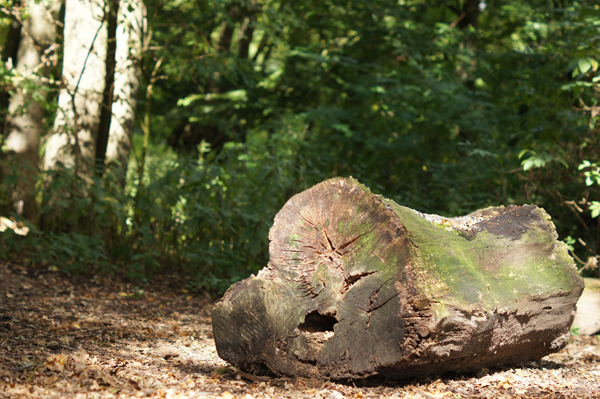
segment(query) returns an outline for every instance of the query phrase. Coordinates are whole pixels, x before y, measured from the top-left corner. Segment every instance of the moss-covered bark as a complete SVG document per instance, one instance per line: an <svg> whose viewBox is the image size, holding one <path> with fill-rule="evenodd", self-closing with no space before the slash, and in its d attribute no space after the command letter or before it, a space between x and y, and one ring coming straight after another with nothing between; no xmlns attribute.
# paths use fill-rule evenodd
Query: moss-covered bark
<svg viewBox="0 0 600 399"><path fill-rule="evenodd" d="M559 242L549 216L542 209L532 206L484 209L464 217L450 218L422 214L376 195L352 178L336 178L324 182L290 199L276 217L270 233L270 263L260 273L232 286L213 312L213 325L218 354L239 368L255 372L265 368L279 374L327 378L358 378L380 373L404 377L439 374L448 371L467 371L492 365L513 364L537 359L566 345L575 305L584 286L563 243Z"/></svg>

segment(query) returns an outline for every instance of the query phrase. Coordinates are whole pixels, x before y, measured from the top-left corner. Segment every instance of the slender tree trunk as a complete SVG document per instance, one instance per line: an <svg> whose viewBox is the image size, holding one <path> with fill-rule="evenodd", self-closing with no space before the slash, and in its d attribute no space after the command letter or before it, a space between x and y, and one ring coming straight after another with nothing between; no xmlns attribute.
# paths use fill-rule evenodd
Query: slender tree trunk
<svg viewBox="0 0 600 399"><path fill-rule="evenodd" d="M17 55L21 34L22 25L18 19L14 17L9 26L8 31L2 52L0 61L4 64L13 65L13 66L17 64ZM8 90L0 91L0 109L2 113L0 116L1 124L0 129L0 134L8 135L8 129L6 119L10 96ZM15 2L16 7L20 5L20 2Z"/></svg>
<svg viewBox="0 0 600 399"><path fill-rule="evenodd" d="M144 183L143 179L144 175L147 152L150 134L150 115L151 109L153 88L155 83L158 79L157 75L162 63L163 59L162 56L156 63L150 77L146 90L144 118L141 126L143 133L143 141L140 156L138 160L137 170L138 178L138 194L143 187Z"/></svg>
<svg viewBox="0 0 600 399"><path fill-rule="evenodd" d="M269 35L265 32L263 35L256 51L252 58L252 61L255 62L258 60L259 55L263 52L264 48L268 45L269 39Z"/></svg>
<svg viewBox="0 0 600 399"><path fill-rule="evenodd" d="M228 21L223 21L222 25L223 27L221 36L219 41L218 46L219 51L224 53L228 52L231 45L231 41L233 36L234 30L234 25L226 23Z"/></svg>
<svg viewBox="0 0 600 399"><path fill-rule="evenodd" d="M22 26L20 21L13 19L10 24L7 35L6 40L3 47L1 57L3 62L7 62L11 60L12 65L16 65L17 61L17 56L21 35Z"/></svg>
<svg viewBox="0 0 600 399"><path fill-rule="evenodd" d="M478 21L480 10L479 8L480 0L466 0L460 13L459 16L460 19L458 23L459 28L463 29L471 26L478 29Z"/></svg>
<svg viewBox="0 0 600 399"><path fill-rule="evenodd" d="M106 9L107 15L107 49L105 65L106 71L106 79L103 94L96 146L95 162L97 167L96 171L101 175L104 173L104 163L111 124L115 74L116 52L117 40L116 42L117 24L117 20L119 8L119 0L107 0L107 5Z"/></svg>
<svg viewBox="0 0 600 399"><path fill-rule="evenodd" d="M114 99L112 107L112 117L105 161L107 165L117 164L121 169L124 180L131 148L135 121L140 79L140 64L146 12L143 0L121 0L119 8L118 25L116 35L116 66L114 82Z"/></svg>
<svg viewBox="0 0 600 399"><path fill-rule="evenodd" d="M475 80L475 75L477 64L475 54L477 50L477 41L475 36L469 33L467 33L462 45L464 54L468 60L462 59L457 66L457 73L469 88L474 88ZM456 21L457 26L462 30L466 30L471 26L474 30L478 28L479 17L480 11L479 6L480 0L466 0L461 10L460 11L453 8L458 17Z"/></svg>
<svg viewBox="0 0 600 399"><path fill-rule="evenodd" d="M55 22L60 6L60 2L39 2L32 0L27 1L27 13L29 17L23 21L23 25L21 30L16 69L23 79L10 101L6 147L9 153L15 156L22 174L12 194L13 206L28 219L35 222L37 215L35 196L35 176L37 175L39 146L45 113L43 107L34 97L42 99L46 97L45 83L38 76L46 76L51 62L44 54L55 41Z"/></svg>
<svg viewBox="0 0 600 399"><path fill-rule="evenodd" d="M45 170L54 169L59 163L72 168L81 176L89 176L93 171L93 162L95 155L95 148L106 76L107 33L105 3L101 0L67 0L66 8L64 35L63 85L59 94L58 111L52 133L47 142L44 163Z"/></svg>
<svg viewBox="0 0 600 399"><path fill-rule="evenodd" d="M250 17L245 19L243 26L240 29L238 53L238 57L242 59L248 59L250 46L253 36L255 28L255 20L254 15Z"/></svg>

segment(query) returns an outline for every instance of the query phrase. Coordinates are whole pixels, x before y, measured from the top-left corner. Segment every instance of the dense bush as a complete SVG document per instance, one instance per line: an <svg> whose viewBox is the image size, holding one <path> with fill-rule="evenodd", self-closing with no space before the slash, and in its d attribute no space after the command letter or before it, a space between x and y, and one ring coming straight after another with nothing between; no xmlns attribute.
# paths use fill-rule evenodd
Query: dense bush
<svg viewBox="0 0 600 399"><path fill-rule="evenodd" d="M19 236L9 229L0 235L0 257L6 258L18 253L24 260L45 265L70 273L121 272L132 278L144 279L157 273L182 273L190 277L190 289L222 292L232 283L262 268L268 261L268 231L277 212L291 193L306 187L301 181L312 175L298 169L297 144L288 137L250 137L245 144L229 142L219 152L211 151L206 144L200 145L198 157L185 156L179 157L168 151L149 158L143 184L138 181L132 164L124 191L119 186L119 179L109 170L104 177L86 182L65 168L43 174L38 185L45 187L41 192L41 222L39 227L23 221L31 230L27 236ZM14 179L5 179L4 188Z"/></svg>
<svg viewBox="0 0 600 399"><path fill-rule="evenodd" d="M71 273L93 272L120 272L142 279L156 273L182 273L190 278L192 288L219 291L265 265L268 260L267 232L277 211L290 196L326 178L352 175L375 191L414 209L453 217L487 206L531 203L543 206L553 217L559 233L587 273L595 273L600 247L599 132L598 121L600 6L586 0L567 4L540 0L479 2L474 10L471 1L393 1L254 2L198 0L147 4L154 33L143 61L145 77L139 109L150 146L147 152L138 131L124 188L115 168L85 180L64 169L38 175L39 223L29 224L30 234L21 238L8 231L0 235L2 257L16 253ZM20 174L6 157L0 195L0 206L9 205L10 188ZM0 69L5 88L12 84L11 71Z"/></svg>

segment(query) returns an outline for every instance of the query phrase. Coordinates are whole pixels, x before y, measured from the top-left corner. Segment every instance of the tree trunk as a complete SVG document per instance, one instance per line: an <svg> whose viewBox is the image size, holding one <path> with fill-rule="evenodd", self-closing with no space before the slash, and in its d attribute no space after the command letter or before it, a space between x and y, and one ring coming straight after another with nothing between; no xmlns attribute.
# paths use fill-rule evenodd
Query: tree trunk
<svg viewBox="0 0 600 399"><path fill-rule="evenodd" d="M5 44L4 42L1 54L1 58L4 63L10 62L13 66L17 64L17 57L21 35L22 25L20 21L13 17L14 18L10 23L7 34ZM19 7L21 3L16 1L15 6Z"/></svg>
<svg viewBox="0 0 600 399"><path fill-rule="evenodd" d="M329 180L291 198L277 215L270 233L270 262L259 274L232 285L213 312L213 330L219 355L237 367L252 372L268 369L277 374L336 379L364 377L379 374L405 378L435 375L450 371L467 372L498 365L513 365L540 358L566 346L576 303L584 286L564 243L558 241L554 226L543 209L534 206L487 208L463 217L448 218L420 213L373 194L354 179L337 178Z"/></svg>
<svg viewBox="0 0 600 399"><path fill-rule="evenodd" d="M106 165L118 164L124 179L132 143L135 121L140 79L140 68L145 16L145 7L142 0L121 0L119 8L119 18L116 38L117 42L115 79L114 84L114 101L112 107L112 117L108 145L106 151Z"/></svg>
<svg viewBox="0 0 600 399"><path fill-rule="evenodd" d="M117 43L116 39L119 7L119 0L106 0L107 42L107 47L105 63L106 78L103 92L96 144L95 160L96 166L96 171L100 177L104 172L104 166L109 135L111 125L114 88L116 57L116 49Z"/></svg>
<svg viewBox="0 0 600 399"><path fill-rule="evenodd" d="M255 28L255 18L253 14L249 17L245 18L244 22L240 28L239 34L238 47L238 57L242 59L248 59L250 46L253 36Z"/></svg>
<svg viewBox="0 0 600 399"><path fill-rule="evenodd" d="M45 170L54 169L58 163L74 168L81 176L90 176L93 171L93 165L103 91L105 86L106 68L107 36L105 3L101 0L66 0L66 8L64 34L63 87L59 94L57 115L52 133L47 142L44 163Z"/></svg>
<svg viewBox="0 0 600 399"><path fill-rule="evenodd" d="M469 88L474 89L475 85L475 75L477 68L477 59L476 55L477 47L477 40L476 35L472 32L466 32L462 47L462 57L458 57L457 71L460 78ZM477 31L479 24L480 4L480 0L466 0L461 10L457 10L452 7L458 16L457 20L458 27L462 30L467 30L470 26Z"/></svg>
<svg viewBox="0 0 600 399"><path fill-rule="evenodd" d="M13 18L9 26L5 41L3 44L0 61L1 62L6 65L17 65L17 55L20 41L22 25L20 21L13 16ZM9 103L9 99L10 99L8 90L0 90L0 110L2 113L0 116L0 134L6 137L8 134L8 130L6 120ZM22 4L18 1L15 1L14 5L18 7Z"/></svg>
<svg viewBox="0 0 600 399"><path fill-rule="evenodd" d="M16 158L21 174L15 189L11 194L13 201L14 208L21 212L23 216L32 221L36 221L37 211L35 196L35 178L38 168L38 159L39 146L45 112L43 106L33 98L44 99L47 95L46 85L38 76L47 76L48 70L51 63L49 59L44 59L44 53L55 42L55 22L60 6L60 2L47 3L31 0L27 1L27 13L29 17L23 21L17 58L16 70L24 79L16 89L10 101L9 107L8 130L6 145L7 152Z"/></svg>

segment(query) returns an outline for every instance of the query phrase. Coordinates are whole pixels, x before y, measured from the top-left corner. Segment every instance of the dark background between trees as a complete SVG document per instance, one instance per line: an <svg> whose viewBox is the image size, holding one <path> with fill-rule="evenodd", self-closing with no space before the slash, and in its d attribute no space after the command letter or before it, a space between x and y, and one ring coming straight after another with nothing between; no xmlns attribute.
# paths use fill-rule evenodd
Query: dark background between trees
<svg viewBox="0 0 600 399"><path fill-rule="evenodd" d="M275 214L291 196L327 178L352 175L376 192L419 211L456 217L490 205L535 204L547 209L585 274L596 275L600 242L599 97L600 8L595 1L487 0L427 1L423 0L377 1L262 1L145 0L146 20L140 42L128 45L141 50L132 59L139 77L139 90L129 95L136 111L131 154L124 158L128 168L110 166L100 143L95 158L73 149L74 164L57 157L54 167L45 166L51 136L60 123L59 89L69 88L63 73L70 37L62 33L62 22L69 19L69 3L56 6L55 41L41 58L47 65L28 78L17 69L19 44L29 17L26 1L2 0L0 27L2 62L0 67L2 183L0 190L1 214L29 227L28 236L16 235L10 227L0 234L0 258L12 257L71 273L123 273L142 280L161 273L187 276L190 289L222 292L233 282L261 269L268 260L268 232ZM36 103L44 108L36 163L29 163L7 144L14 118L29 113ZM107 87L112 87L110 56L114 51L117 2L105 3ZM17 93L30 93L22 106L8 110ZM116 111L107 90L99 108ZM28 178L33 178L30 188L18 188ZM77 128L69 127L66 132L76 138ZM96 167L85 173L85 163Z"/></svg>

